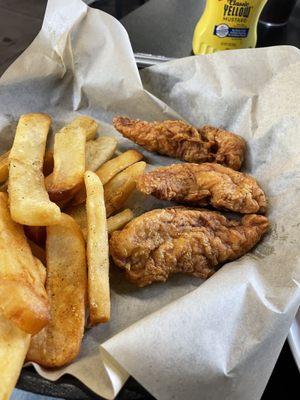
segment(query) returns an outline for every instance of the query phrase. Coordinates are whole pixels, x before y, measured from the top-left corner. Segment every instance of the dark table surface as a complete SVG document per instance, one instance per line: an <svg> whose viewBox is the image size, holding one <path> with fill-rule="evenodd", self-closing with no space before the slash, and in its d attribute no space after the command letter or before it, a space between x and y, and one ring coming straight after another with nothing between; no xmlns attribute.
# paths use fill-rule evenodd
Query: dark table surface
<svg viewBox="0 0 300 400"><path fill-rule="evenodd" d="M134 52L138 52L177 58L191 55L192 47L192 42L194 27L202 13L205 5L205 0L151 0L141 7L129 14L121 20L129 35ZM257 45L261 47L275 45L287 44L300 47L300 2L299 0L290 18L288 25L282 28L268 28L259 23L258 28L258 41Z"/></svg>
<svg viewBox="0 0 300 400"><path fill-rule="evenodd" d="M177 58L191 55L191 44L194 27L203 10L204 1L198 0L151 0L144 5L125 17L122 22L128 32L135 52L147 53ZM16 4L20 4L22 0L9 0L0 4L0 11L5 13L8 29L0 34L0 51L2 58L0 62L0 69L3 71L28 45L40 28L46 1L26 0L26 9L23 13L12 14L12 7ZM70 377L63 377L55 384L41 378L30 368L25 368L17 385L21 389L46 395L50 395L73 400L99 399L74 378ZM263 400L274 399L279 393L284 393L284 399L294 399L299 398L299 372L286 342L262 398ZM300 3L299 0L287 27L269 29L259 24L258 29L258 46L262 47L271 45L286 44L300 47ZM118 400L145 400L154 398L131 377L118 396ZM29 20L24 22L24 18Z"/></svg>

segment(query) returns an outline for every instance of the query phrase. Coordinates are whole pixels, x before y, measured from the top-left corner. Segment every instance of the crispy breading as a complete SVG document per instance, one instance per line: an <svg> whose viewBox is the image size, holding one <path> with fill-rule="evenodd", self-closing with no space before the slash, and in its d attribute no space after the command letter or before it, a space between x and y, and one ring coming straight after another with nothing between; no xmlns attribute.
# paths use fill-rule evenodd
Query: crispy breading
<svg viewBox="0 0 300 400"><path fill-rule="evenodd" d="M245 216L240 220L231 220L217 212L202 210L196 210L181 208L157 209L146 213L134 219L121 230L113 233L110 242L110 253L115 264L119 267L125 269L127 279L141 287L145 286L157 281L166 281L169 276L175 273L185 273L202 278L206 278L210 276L216 271L217 267L228 261L239 258L256 245L268 228L268 219L264 216L253 214Z"/></svg>
<svg viewBox="0 0 300 400"><path fill-rule="evenodd" d="M236 170L240 169L243 161L246 148L245 140L239 136L226 130L216 128L208 125L198 129L180 120L157 122L149 122L138 120L134 120L124 117L114 117L113 122L116 129L125 137L133 141L148 150L154 152L171 157L180 159L184 161L197 163L208 162L216 162L224 165Z"/></svg>
<svg viewBox="0 0 300 400"><path fill-rule="evenodd" d="M146 194L150 194L162 200L166 200L200 206L210 205L218 209L228 210L243 213L262 213L266 211L267 201L264 193L254 178L249 175L231 169L215 163L206 163L200 164L184 163L159 168L144 174L139 177L137 183L137 189Z"/></svg>

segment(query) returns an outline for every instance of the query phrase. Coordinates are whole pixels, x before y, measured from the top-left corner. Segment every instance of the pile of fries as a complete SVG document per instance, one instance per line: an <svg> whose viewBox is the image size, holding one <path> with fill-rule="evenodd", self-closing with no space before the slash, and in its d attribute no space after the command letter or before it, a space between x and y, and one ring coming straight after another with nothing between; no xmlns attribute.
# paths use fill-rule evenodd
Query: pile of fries
<svg viewBox="0 0 300 400"><path fill-rule="evenodd" d="M25 359L36 362L45 367L60 367L71 362L79 352L86 321L91 326L109 321L110 315L109 259L108 235L123 226L133 218L132 210L127 209L120 212L124 203L135 188L136 178L143 173L146 165L141 154L132 149L113 158L118 144L115 138L104 136L96 138L98 127L96 121L86 116L79 116L55 134L53 151L46 151L46 143L52 119L46 114L33 113L20 116L11 150L0 157L0 181L2 185L0 196L0 400L8 399L15 385Z"/></svg>

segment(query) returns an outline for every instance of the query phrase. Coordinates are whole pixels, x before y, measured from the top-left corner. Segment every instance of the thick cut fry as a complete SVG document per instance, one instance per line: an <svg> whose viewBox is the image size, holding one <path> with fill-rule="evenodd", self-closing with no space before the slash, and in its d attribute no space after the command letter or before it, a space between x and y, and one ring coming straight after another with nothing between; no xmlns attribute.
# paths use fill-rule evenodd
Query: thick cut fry
<svg viewBox="0 0 300 400"><path fill-rule="evenodd" d="M11 394L16 384L22 368L23 364L30 342L30 335L24 332L20 329L12 322L0 315L0 400L9 400Z"/></svg>
<svg viewBox="0 0 300 400"><path fill-rule="evenodd" d="M142 154L134 150L129 150L120 155L108 161L101 166L96 172L102 183L104 185L116 175L120 172L128 167L133 164L139 161L143 158ZM86 198L86 194L85 187L83 187L77 192L72 201L72 205L77 205L85 202Z"/></svg>
<svg viewBox="0 0 300 400"><path fill-rule="evenodd" d="M86 145L86 170L95 171L103 164L109 160L115 152L117 144L117 140L112 137L100 137L95 140L87 142ZM86 192L84 182L82 182L75 195L72 200L72 205L77 205L85 202L86 196Z"/></svg>
<svg viewBox="0 0 300 400"><path fill-rule="evenodd" d="M117 140L112 137L100 137L95 140L91 140L86 143L85 150L85 169L94 171L95 170L112 157L117 145ZM83 192L85 202L86 195L84 183L82 178L80 183L76 185L73 189L65 191L63 195L59 194L55 196L51 195L58 205L62 208L72 199L75 193ZM46 185L50 186L53 176L46 178Z"/></svg>
<svg viewBox="0 0 300 400"><path fill-rule="evenodd" d="M14 141L10 154L9 179L8 190L10 198L10 209L12 217L15 221L25 225L36 225L40 226L54 224L59 220L61 212L58 206L50 201L44 183L44 177L42 171L43 161L47 136L52 118L44 114L28 114L21 116L18 124Z"/></svg>
<svg viewBox="0 0 300 400"><path fill-rule="evenodd" d="M87 220L85 204L81 204L77 206L73 206L66 209L66 213L72 217L77 223L81 229L84 238L86 241L87 235Z"/></svg>
<svg viewBox="0 0 300 400"><path fill-rule="evenodd" d="M34 167L15 160L11 160L8 186L8 190L10 201L10 209L12 217L15 221L23 225L44 226L55 224L60 219L61 213L59 207L54 203L50 201L49 197L44 185L44 177L41 171L38 170Z"/></svg>
<svg viewBox="0 0 300 400"><path fill-rule="evenodd" d="M9 157L10 151L7 152L0 156L0 184L5 182L8 178L9 172ZM43 170L43 174L46 176L50 174L53 170L53 153L50 151L46 151L45 154L44 159Z"/></svg>
<svg viewBox="0 0 300 400"><path fill-rule="evenodd" d="M134 216L133 212L129 209L125 209L125 210L107 219L107 225L108 233L110 234L113 232L122 228L130 221L134 218Z"/></svg>
<svg viewBox="0 0 300 400"><path fill-rule="evenodd" d="M104 187L104 193L106 209L107 216L108 216L122 208L124 203L135 188L136 184L136 180L144 171L146 166L145 162L141 161L134 164L124 170L117 175L107 183Z"/></svg>
<svg viewBox="0 0 300 400"><path fill-rule="evenodd" d="M43 284L45 285L46 279L47 274L46 269L44 265L39 258L35 257L34 257L38 271L39 271L40 278Z"/></svg>
<svg viewBox="0 0 300 400"><path fill-rule="evenodd" d="M29 350L27 356L28 360L36 362L45 367L59 367L69 363L76 357L79 351L84 331L85 315L85 303L87 283L86 275L85 244L80 229L74 220L66 214L62 214L61 221L59 225L52 226L47 228L46 254L47 256L47 270L46 289L49 296L51 319L48 325L40 332L32 338Z"/></svg>
<svg viewBox="0 0 300 400"><path fill-rule="evenodd" d="M9 151L0 156L0 183L4 183L7 180L8 176L9 155Z"/></svg>
<svg viewBox="0 0 300 400"><path fill-rule="evenodd" d="M103 166L99 168L96 172L102 183L104 185L116 175L131 165L139 161L143 158L143 155L135 150L129 150L111 160L106 162Z"/></svg>
<svg viewBox="0 0 300 400"><path fill-rule="evenodd" d="M75 119L55 135L54 152L54 170L45 180L46 187L51 199L56 202L62 207L66 205L83 184L83 176L85 169L85 160L86 146L85 142L95 137L97 130L97 123L90 117L82 116ZM88 148L92 147L89 144Z"/></svg>
<svg viewBox="0 0 300 400"><path fill-rule="evenodd" d="M41 261L43 265L46 265L46 257L45 250L41 247L32 241L28 239L27 240L27 241L30 247L32 253L34 257L35 257Z"/></svg>
<svg viewBox="0 0 300 400"><path fill-rule="evenodd" d="M96 174L90 171L86 171L84 178L87 195L86 206L88 231L87 238L88 283L88 293L90 317L90 324L94 325L108 321L110 317L110 300L109 277L109 261L108 238L105 207L103 189L102 183Z"/></svg>
<svg viewBox="0 0 300 400"><path fill-rule="evenodd" d="M80 117L76 117L68 126L72 129L76 129L75 130L79 129L85 132L86 137L86 141L88 141L94 139L97 133L98 125L96 121L88 116L78 116Z"/></svg>
<svg viewBox="0 0 300 400"><path fill-rule="evenodd" d="M81 184L85 170L85 156L86 136L85 125L74 123L78 120L76 119L65 127L60 130L55 136L54 141L54 168L53 173L46 178L45 182L50 198L55 201L58 202L70 197L78 187ZM92 123L96 121L89 118Z"/></svg>
<svg viewBox="0 0 300 400"><path fill-rule="evenodd" d="M96 138L98 139L88 141L86 144L86 170L95 171L112 157L116 149L117 145L117 141L114 137L105 136L101 137Z"/></svg>
<svg viewBox="0 0 300 400"><path fill-rule="evenodd" d="M20 328L28 333L35 333L42 329L48 322L50 318L47 295L40 277L40 273L25 237L22 227L12 220L9 212L7 195L0 192L0 297L0 311L7 319L11 320Z"/></svg>

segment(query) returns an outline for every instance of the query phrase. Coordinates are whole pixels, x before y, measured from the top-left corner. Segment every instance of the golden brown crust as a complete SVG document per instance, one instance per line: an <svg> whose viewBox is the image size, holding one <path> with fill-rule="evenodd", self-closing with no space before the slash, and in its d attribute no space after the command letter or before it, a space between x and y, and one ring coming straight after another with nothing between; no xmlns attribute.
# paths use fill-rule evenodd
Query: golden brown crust
<svg viewBox="0 0 300 400"><path fill-rule="evenodd" d="M137 189L146 194L150 194L162 200L175 201L200 206L210 205L217 209L221 209L244 213L262 213L266 211L267 204L265 195L255 179L249 175L239 172L215 163L207 163L199 164L186 163L182 164L177 164L159 168L144 174L138 178Z"/></svg>
<svg viewBox="0 0 300 400"><path fill-rule="evenodd" d="M0 193L0 292L0 313L6 318L10 320L26 333L34 334L41 330L49 321L50 317L48 299L39 271L28 244L26 240L22 226L13 221L11 217L8 202L8 197L5 193Z"/></svg>
<svg viewBox="0 0 300 400"><path fill-rule="evenodd" d="M217 212L201 210L193 210L182 208L175 208L171 209L156 209L139 216L126 225L124 229L113 233L110 242L110 253L115 264L119 267L125 269L127 279L141 287L148 285L156 281L166 281L169 275L180 272L190 274L202 278L206 278L212 275L218 266L228 261L236 259L243 255L256 245L268 228L268 219L263 216L254 214L245 216L240 220L230 220Z"/></svg>
<svg viewBox="0 0 300 400"><path fill-rule="evenodd" d="M60 367L69 363L76 357L79 352L84 331L85 315L85 304L87 288L85 249L85 244L79 227L71 217L63 213L60 223L47 228L46 254L47 264L47 269L46 290L49 298L51 318L49 324L37 334L32 337L29 350L27 356L27 360L39 363L41 366L53 368Z"/></svg>
<svg viewBox="0 0 300 400"><path fill-rule="evenodd" d="M134 120L124 117L115 117L113 121L114 126L123 136L133 141L148 150L189 162L199 163L206 162L216 162L237 170L239 170L242 164L246 147L244 139L239 136L227 131L209 126L197 129L188 124L183 121L176 120L172 121L171 120L160 122L149 122L138 120Z"/></svg>

